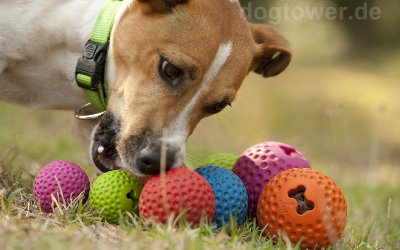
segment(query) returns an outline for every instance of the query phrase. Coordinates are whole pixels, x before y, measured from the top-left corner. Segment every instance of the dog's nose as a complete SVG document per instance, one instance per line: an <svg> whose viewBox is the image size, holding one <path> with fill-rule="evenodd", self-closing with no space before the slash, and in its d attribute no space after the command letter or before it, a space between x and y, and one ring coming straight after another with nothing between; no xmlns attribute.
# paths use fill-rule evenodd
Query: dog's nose
<svg viewBox="0 0 400 250"><path fill-rule="evenodd" d="M159 173L160 173L161 165L161 146L155 145L151 145L142 150L139 154L137 163L140 171L144 174L147 175L155 175ZM174 158L175 152L167 147L166 154L166 159L165 164L166 170L167 170L171 169L174 162Z"/></svg>

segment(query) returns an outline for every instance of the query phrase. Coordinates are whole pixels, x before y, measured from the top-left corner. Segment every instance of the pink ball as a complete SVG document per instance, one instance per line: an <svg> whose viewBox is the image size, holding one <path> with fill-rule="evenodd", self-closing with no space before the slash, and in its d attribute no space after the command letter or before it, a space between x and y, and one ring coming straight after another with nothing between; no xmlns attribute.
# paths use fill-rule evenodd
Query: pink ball
<svg viewBox="0 0 400 250"><path fill-rule="evenodd" d="M302 154L292 147L283 143L275 142L264 142L253 146L244 151L237 161L232 171L239 176L245 185L249 199L248 204L248 212L250 216L255 216L257 207L258 199L265 185L276 175L286 170L296 168L310 168L310 166Z"/></svg>
<svg viewBox="0 0 400 250"><path fill-rule="evenodd" d="M33 191L35 199L38 201L44 212L51 213L56 204L52 204L52 195L62 204L64 204L64 199L66 204L67 205L85 190L83 202L87 200L90 187L90 182L87 175L80 167L73 163L62 160L53 162L43 167L39 172L35 178L33 186ZM62 191L62 196L60 192L60 187Z"/></svg>

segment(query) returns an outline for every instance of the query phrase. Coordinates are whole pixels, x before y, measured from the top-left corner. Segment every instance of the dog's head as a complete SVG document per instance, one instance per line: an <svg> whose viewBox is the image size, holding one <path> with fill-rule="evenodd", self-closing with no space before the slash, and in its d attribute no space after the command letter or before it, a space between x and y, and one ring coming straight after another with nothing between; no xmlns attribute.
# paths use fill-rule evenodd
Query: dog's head
<svg viewBox="0 0 400 250"><path fill-rule="evenodd" d="M157 174L160 170L161 154L165 155L164 161L167 168L181 166L185 153L185 142L201 119L219 112L232 103L246 75L252 71L267 77L277 75L288 66L291 56L287 41L270 26L251 24L247 22L237 0L137 0L125 5L114 26L111 39L107 72L110 86L110 92L108 109L93 133L91 150L94 163L100 168L110 170L120 168L129 169L140 176Z"/></svg>

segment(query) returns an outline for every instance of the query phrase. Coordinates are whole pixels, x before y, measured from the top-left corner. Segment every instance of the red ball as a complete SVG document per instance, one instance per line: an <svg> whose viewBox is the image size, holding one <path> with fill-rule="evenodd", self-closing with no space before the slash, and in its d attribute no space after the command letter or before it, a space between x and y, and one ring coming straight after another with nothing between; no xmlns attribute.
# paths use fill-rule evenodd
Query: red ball
<svg viewBox="0 0 400 250"><path fill-rule="evenodd" d="M155 176L148 181L142 191L139 200L139 211L142 216L146 218L151 218L163 223L167 222L169 217L177 218L181 212L185 212L183 216L187 222L198 225L203 218L208 222L210 222L215 212L215 201L212 189L208 182L202 176L195 172L186 168L174 168L162 175Z"/></svg>
<svg viewBox="0 0 400 250"><path fill-rule="evenodd" d="M132 172L129 172L134 176L144 185L154 176L139 176ZM188 167L184 164L180 167L182 168L186 168Z"/></svg>

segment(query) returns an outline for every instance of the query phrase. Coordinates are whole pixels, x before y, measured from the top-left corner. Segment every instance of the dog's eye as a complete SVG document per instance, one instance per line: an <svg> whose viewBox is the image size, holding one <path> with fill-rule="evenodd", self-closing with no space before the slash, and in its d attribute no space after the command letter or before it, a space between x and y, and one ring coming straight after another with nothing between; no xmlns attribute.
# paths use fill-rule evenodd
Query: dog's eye
<svg viewBox="0 0 400 250"><path fill-rule="evenodd" d="M159 66L159 73L162 78L170 85L172 86L176 86L181 80L183 76L183 71L178 67L170 62L166 59L162 57L161 58Z"/></svg>
<svg viewBox="0 0 400 250"><path fill-rule="evenodd" d="M227 101L223 101L221 102L220 102L206 108L205 111L210 114L215 114L221 112L224 108L228 106L228 105L231 106L231 103Z"/></svg>

